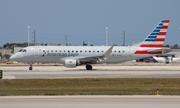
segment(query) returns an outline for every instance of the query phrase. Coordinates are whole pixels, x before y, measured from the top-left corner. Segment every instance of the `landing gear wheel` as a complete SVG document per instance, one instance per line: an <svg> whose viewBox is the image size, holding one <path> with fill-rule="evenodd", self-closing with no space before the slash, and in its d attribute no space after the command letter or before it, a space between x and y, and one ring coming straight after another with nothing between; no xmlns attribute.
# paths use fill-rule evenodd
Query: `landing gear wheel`
<svg viewBox="0 0 180 108"><path fill-rule="evenodd" d="M30 67L29 66L29 70L32 70L34 68Z"/></svg>
<svg viewBox="0 0 180 108"><path fill-rule="evenodd" d="M30 63L29 71L30 70L34 69L32 67L32 63Z"/></svg>
<svg viewBox="0 0 180 108"><path fill-rule="evenodd" d="M87 64L86 67L87 70L92 70L92 66L89 64Z"/></svg>

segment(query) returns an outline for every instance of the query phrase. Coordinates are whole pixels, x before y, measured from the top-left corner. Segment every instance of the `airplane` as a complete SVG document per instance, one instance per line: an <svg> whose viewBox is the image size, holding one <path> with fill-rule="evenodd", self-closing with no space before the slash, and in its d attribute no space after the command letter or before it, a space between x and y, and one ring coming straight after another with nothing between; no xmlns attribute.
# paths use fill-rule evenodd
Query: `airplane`
<svg viewBox="0 0 180 108"><path fill-rule="evenodd" d="M10 57L10 60L21 62L26 62L30 63L30 65L29 70L33 70L32 65L34 63L61 63L66 67L72 68L81 65L86 65L86 70L92 70L92 64L107 63L107 64L112 63L119 63L132 60L149 57L154 55L158 55L170 52L172 50L171 49L163 47L168 27L170 20L163 20L158 23L158 24L146 38L139 45L135 46L31 46L21 49Z"/></svg>
<svg viewBox="0 0 180 108"><path fill-rule="evenodd" d="M157 55L157 57L175 57L176 54L173 52L168 52L170 53L160 54L162 55Z"/></svg>
<svg viewBox="0 0 180 108"><path fill-rule="evenodd" d="M173 57L174 61L177 61L175 57L176 54L173 52L168 52L170 53L165 53L160 55L156 55L156 57L154 56L148 57L143 59L143 61L148 62L146 63L153 62L166 62L168 65L169 61L169 59L170 61Z"/></svg>
<svg viewBox="0 0 180 108"><path fill-rule="evenodd" d="M157 57L153 56L153 59L157 61L158 62L165 62L167 64L171 62L177 62L175 63L180 62L180 58L172 57Z"/></svg>

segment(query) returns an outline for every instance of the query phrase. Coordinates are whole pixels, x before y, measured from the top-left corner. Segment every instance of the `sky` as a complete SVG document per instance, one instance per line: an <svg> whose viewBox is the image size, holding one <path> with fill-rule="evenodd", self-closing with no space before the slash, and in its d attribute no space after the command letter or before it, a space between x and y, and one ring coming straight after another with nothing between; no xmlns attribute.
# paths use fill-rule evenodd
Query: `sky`
<svg viewBox="0 0 180 108"><path fill-rule="evenodd" d="M126 35L125 42L126 45L132 45L132 43L143 41L147 36L156 26L161 20L166 19L170 20L169 28L167 32L167 36L164 44L168 44L172 45L176 44L180 45L180 13L179 15L180 7L180 0L1 0L0 5L0 46L7 43L22 43L28 41L28 30L27 26L30 26L30 42L34 41L33 40L33 31L36 30L36 42L45 43L55 43L66 44L66 36L67 38L67 43L74 45L82 45L83 41L91 45L92 44L97 46L102 45L106 45L106 32L105 27L108 27L108 45L116 44L121 45L123 44L123 40L122 35L124 30Z"/></svg>

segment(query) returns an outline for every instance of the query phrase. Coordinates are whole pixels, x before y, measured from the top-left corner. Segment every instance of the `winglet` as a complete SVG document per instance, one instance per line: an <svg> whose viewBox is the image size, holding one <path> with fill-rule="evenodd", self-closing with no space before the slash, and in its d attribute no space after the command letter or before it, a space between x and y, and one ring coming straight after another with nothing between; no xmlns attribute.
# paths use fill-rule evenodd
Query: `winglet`
<svg viewBox="0 0 180 108"><path fill-rule="evenodd" d="M110 55L111 52L114 46L112 46L101 56L106 56Z"/></svg>

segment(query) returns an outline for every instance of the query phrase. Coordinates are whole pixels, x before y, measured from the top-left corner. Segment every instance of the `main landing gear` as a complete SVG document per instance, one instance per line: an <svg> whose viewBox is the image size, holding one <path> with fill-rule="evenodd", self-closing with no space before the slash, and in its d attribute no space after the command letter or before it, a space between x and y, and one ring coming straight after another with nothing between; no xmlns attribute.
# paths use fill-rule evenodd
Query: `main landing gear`
<svg viewBox="0 0 180 108"><path fill-rule="evenodd" d="M88 70L92 70L92 66L90 64L86 64L86 69Z"/></svg>
<svg viewBox="0 0 180 108"><path fill-rule="evenodd" d="M29 70L30 70L34 69L32 68L32 64L30 64Z"/></svg>

